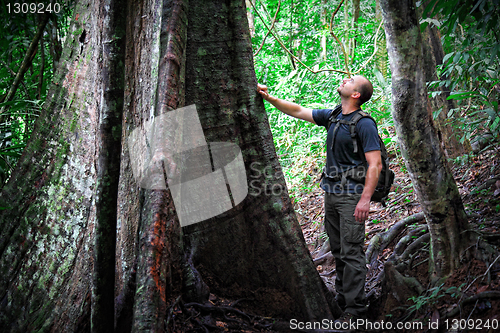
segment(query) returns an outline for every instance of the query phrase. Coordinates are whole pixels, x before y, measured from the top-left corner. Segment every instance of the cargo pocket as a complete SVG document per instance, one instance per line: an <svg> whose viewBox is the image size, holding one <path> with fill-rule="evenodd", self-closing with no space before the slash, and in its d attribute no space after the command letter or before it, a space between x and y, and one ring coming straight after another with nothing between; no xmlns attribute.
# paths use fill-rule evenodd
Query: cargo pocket
<svg viewBox="0 0 500 333"><path fill-rule="evenodd" d="M365 231L365 224L354 221L354 223L345 222L344 225L344 230L345 240L350 243L360 243L364 241Z"/></svg>

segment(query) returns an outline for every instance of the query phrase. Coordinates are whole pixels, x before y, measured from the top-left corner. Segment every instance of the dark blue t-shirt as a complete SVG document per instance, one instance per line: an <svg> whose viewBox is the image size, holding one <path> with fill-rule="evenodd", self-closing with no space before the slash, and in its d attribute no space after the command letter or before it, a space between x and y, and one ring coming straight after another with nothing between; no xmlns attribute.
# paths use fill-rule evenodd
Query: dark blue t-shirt
<svg viewBox="0 0 500 333"><path fill-rule="evenodd" d="M340 173L351 169L362 164L363 161L358 153L354 154L354 148L350 132L350 126L346 124L340 124L334 140L333 135L335 124L331 124L327 134L327 146L326 171L327 175L333 177ZM371 151L380 150L380 144L376 125L372 119L366 117L359 120L356 126L356 133L364 153ZM332 193L362 193L364 185L348 178L345 188L341 186L341 181L334 181L324 176L320 187L327 192ZM312 114L313 118L317 125L327 128L329 117L333 109L314 109ZM349 122L357 111L347 115L339 114L336 119L342 119ZM336 146L331 148L334 141Z"/></svg>

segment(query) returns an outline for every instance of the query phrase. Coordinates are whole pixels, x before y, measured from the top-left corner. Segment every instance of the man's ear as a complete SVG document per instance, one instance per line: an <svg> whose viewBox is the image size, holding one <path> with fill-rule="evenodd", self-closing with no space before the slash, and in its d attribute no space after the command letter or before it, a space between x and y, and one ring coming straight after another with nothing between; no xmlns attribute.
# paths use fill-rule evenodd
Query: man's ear
<svg viewBox="0 0 500 333"><path fill-rule="evenodd" d="M353 99L359 99L360 97L360 93L356 91L352 93L351 96Z"/></svg>

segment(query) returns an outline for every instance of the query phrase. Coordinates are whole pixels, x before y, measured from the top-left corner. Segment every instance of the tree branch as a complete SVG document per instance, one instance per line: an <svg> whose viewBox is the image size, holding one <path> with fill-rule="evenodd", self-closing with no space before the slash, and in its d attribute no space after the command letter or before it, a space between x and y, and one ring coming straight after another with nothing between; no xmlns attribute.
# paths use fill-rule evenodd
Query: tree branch
<svg viewBox="0 0 500 333"><path fill-rule="evenodd" d="M345 0L341 0L341 1L333 13L331 17L330 22L329 31L333 38L337 41L341 48L342 52L344 56L344 60L346 68L346 75L347 73L350 78L349 64L348 66L349 61L348 56L346 52L343 44L337 37L333 32L332 25L333 27L333 20L344 1Z"/></svg>
<svg viewBox="0 0 500 333"><path fill-rule="evenodd" d="M261 44L259 48L253 56L256 57L263 47L264 44L267 38L271 31L274 27L279 10L280 12L281 0L279 0L278 3L277 11L276 12L273 19L272 18L272 23L270 28L263 39Z"/></svg>
<svg viewBox="0 0 500 333"><path fill-rule="evenodd" d="M289 50L286 47L281 41L271 30L268 26L265 21L252 2L249 3L251 3L253 8L263 23L266 28L270 33L276 40L280 45L290 56L304 67L311 72L315 74L320 72L331 71L345 74L349 74L348 72L334 69L330 69L314 70L309 67L306 65Z"/></svg>

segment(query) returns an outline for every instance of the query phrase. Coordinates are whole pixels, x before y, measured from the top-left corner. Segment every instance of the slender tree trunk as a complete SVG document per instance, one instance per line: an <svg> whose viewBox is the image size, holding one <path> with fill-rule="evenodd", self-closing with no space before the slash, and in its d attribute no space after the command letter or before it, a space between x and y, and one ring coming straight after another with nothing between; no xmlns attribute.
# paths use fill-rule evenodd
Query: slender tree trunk
<svg viewBox="0 0 500 333"><path fill-rule="evenodd" d="M462 145L456 137L464 135L461 131L457 133L458 129L453 129L449 121L448 113L452 108L456 108L456 103L452 100L445 100L450 95L443 87L439 87L441 94L429 99L430 107L433 112L442 109L436 121L441 139L444 145L445 151L448 157L453 158L467 153L471 151L470 142L466 139ZM444 53L439 33L436 27L428 25L423 33L424 66L426 77L426 81L430 82L439 80L436 71L436 66L442 64Z"/></svg>
<svg viewBox="0 0 500 333"><path fill-rule="evenodd" d="M451 274L460 264L460 256L469 243L468 222L457 187L447 164L445 155L434 124L427 96L422 41L414 1L380 0L385 21L385 29L392 74L393 112L398 137L405 162L426 218L431 236L430 267L431 277L435 280Z"/></svg>
<svg viewBox="0 0 500 333"><path fill-rule="evenodd" d="M253 37L255 36L255 29L254 16L251 10L251 8L256 5L255 2L255 0L245 0L247 11L247 17L249 26L250 36Z"/></svg>
<svg viewBox="0 0 500 333"><path fill-rule="evenodd" d="M348 32L350 28L349 11L349 0L345 0L343 4L344 8L344 27L346 34L344 40L343 38L344 42L345 53L347 57L351 55L350 49L351 50L350 40L351 40L348 36ZM345 61L350 60L348 59Z"/></svg>
<svg viewBox="0 0 500 333"><path fill-rule="evenodd" d="M0 332L38 331L70 332L111 330L113 325L117 332L144 331L163 332L169 308L179 296L206 300L208 290L221 296L252 298L248 306L256 310L266 305L266 315L320 319L331 318L330 305L323 292L324 286L313 264L294 213L276 155L262 99L257 94L244 0L226 1L206 1L203 6L188 4L187 0L157 0L97 1L81 0L76 6L70 30L54 82L29 144L0 196L0 259ZM207 142L232 142L241 149L249 193L236 207L211 219L181 228L171 189L146 189L133 177L134 152L127 142L132 132L148 128L148 122L183 106L195 104Z"/></svg>
<svg viewBox="0 0 500 333"><path fill-rule="evenodd" d="M42 37L45 27L49 19L49 14L43 14L37 28L37 31L26 52L25 56L17 73L13 83L9 89L3 101L7 102L13 100L16 92L23 79L24 75L31 65L34 57L36 53L39 42ZM4 112L4 107L0 110L0 114Z"/></svg>
<svg viewBox="0 0 500 333"><path fill-rule="evenodd" d="M351 38L349 43L350 45L350 54L351 60L350 58L351 63L354 61L356 45L356 39L358 35L358 23L360 15L360 0L353 0L353 22L352 27L355 32L355 34L353 38Z"/></svg>
<svg viewBox="0 0 500 333"><path fill-rule="evenodd" d="M327 2L326 0L322 0L321 3L321 14L320 12L322 27L323 29L328 28L327 13ZM324 62L327 60L327 41L326 34L323 34L321 38L321 42L320 48L321 46L321 52L320 56Z"/></svg>
<svg viewBox="0 0 500 333"><path fill-rule="evenodd" d="M376 55L376 67L381 73L385 80L387 78L388 73L387 68L387 63L388 59L386 39L384 34L380 34L377 42L378 48ZM382 21L382 15L380 5L380 0L376 0L376 10L375 17L378 24ZM385 99L385 96L381 97Z"/></svg>
<svg viewBox="0 0 500 333"><path fill-rule="evenodd" d="M44 42L44 38L42 37L39 42L40 43L39 48L40 46L40 64L38 81L37 92L37 97L35 98L41 99L42 92L43 88L44 79L45 61L45 51L44 46L45 48Z"/></svg>
<svg viewBox="0 0 500 333"><path fill-rule="evenodd" d="M95 79L101 81L102 92L98 107L98 125L96 139L97 146L95 207L96 211L94 246L95 251L93 272L91 326L93 332L109 332L114 330L114 303L116 230L117 210L118 184L120 172L121 137L121 128L123 108L124 82L126 0L104 0L95 10L101 19L95 29L100 32L95 45L99 45L100 65L99 77Z"/></svg>

